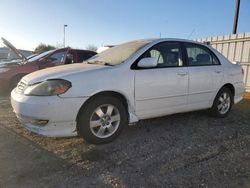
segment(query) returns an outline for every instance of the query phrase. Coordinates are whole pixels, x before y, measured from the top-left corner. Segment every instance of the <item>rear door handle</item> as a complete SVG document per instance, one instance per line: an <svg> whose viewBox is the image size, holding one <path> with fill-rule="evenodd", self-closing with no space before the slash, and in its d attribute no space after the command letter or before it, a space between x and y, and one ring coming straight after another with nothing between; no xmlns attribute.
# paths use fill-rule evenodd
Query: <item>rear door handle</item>
<svg viewBox="0 0 250 188"><path fill-rule="evenodd" d="M182 76L186 76L187 74L187 72L180 72L178 73L177 74L177 75Z"/></svg>
<svg viewBox="0 0 250 188"><path fill-rule="evenodd" d="M215 70L215 73L219 74L220 73L223 71L219 70Z"/></svg>

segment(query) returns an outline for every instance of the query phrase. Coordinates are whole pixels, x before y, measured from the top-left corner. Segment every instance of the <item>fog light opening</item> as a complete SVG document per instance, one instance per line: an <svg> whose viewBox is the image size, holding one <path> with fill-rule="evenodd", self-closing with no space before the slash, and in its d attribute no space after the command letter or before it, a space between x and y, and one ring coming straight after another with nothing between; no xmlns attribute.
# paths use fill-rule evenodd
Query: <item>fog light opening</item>
<svg viewBox="0 0 250 188"><path fill-rule="evenodd" d="M41 126L46 126L44 125L48 124L49 120L35 120L31 123Z"/></svg>

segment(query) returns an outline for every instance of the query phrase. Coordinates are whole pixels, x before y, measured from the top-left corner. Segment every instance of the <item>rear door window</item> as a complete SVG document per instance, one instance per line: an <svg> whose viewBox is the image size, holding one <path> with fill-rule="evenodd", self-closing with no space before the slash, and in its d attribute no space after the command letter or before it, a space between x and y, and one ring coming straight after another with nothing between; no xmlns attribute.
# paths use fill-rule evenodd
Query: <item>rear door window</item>
<svg viewBox="0 0 250 188"><path fill-rule="evenodd" d="M185 44L187 55L187 59L189 67L190 66L196 66L213 65L218 65L219 63L219 62L215 56L205 47L199 45L193 44L188 44L190 43L186 44Z"/></svg>

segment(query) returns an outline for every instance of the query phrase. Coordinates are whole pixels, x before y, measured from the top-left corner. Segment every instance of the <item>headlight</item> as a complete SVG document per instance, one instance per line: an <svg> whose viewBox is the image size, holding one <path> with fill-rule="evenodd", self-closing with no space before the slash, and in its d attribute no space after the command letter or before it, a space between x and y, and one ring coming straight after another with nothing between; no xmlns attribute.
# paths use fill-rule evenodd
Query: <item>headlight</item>
<svg viewBox="0 0 250 188"><path fill-rule="evenodd" d="M8 68L0 68L0 73L3 73L8 71L10 69Z"/></svg>
<svg viewBox="0 0 250 188"><path fill-rule="evenodd" d="M64 93L72 86L70 81L59 79L55 79L53 80L49 80L39 83L29 86L24 92L25 95L38 96L48 96L59 95Z"/></svg>

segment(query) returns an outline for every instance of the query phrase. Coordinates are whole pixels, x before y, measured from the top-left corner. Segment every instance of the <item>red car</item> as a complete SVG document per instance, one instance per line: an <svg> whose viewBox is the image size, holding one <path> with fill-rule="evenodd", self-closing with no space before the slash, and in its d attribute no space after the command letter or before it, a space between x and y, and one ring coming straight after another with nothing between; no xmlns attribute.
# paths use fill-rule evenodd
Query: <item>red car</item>
<svg viewBox="0 0 250 188"><path fill-rule="evenodd" d="M28 59L10 43L6 40L2 38L3 41L5 45L15 52L19 57L23 59L23 61L19 64L12 64L6 63L4 64L0 64L0 91L5 91L5 90L14 88L23 76L32 72L42 69L55 66L74 63L80 63L87 59L88 59L93 56L96 55L96 52L85 50L83 50L67 48L58 49L45 52Z"/></svg>

